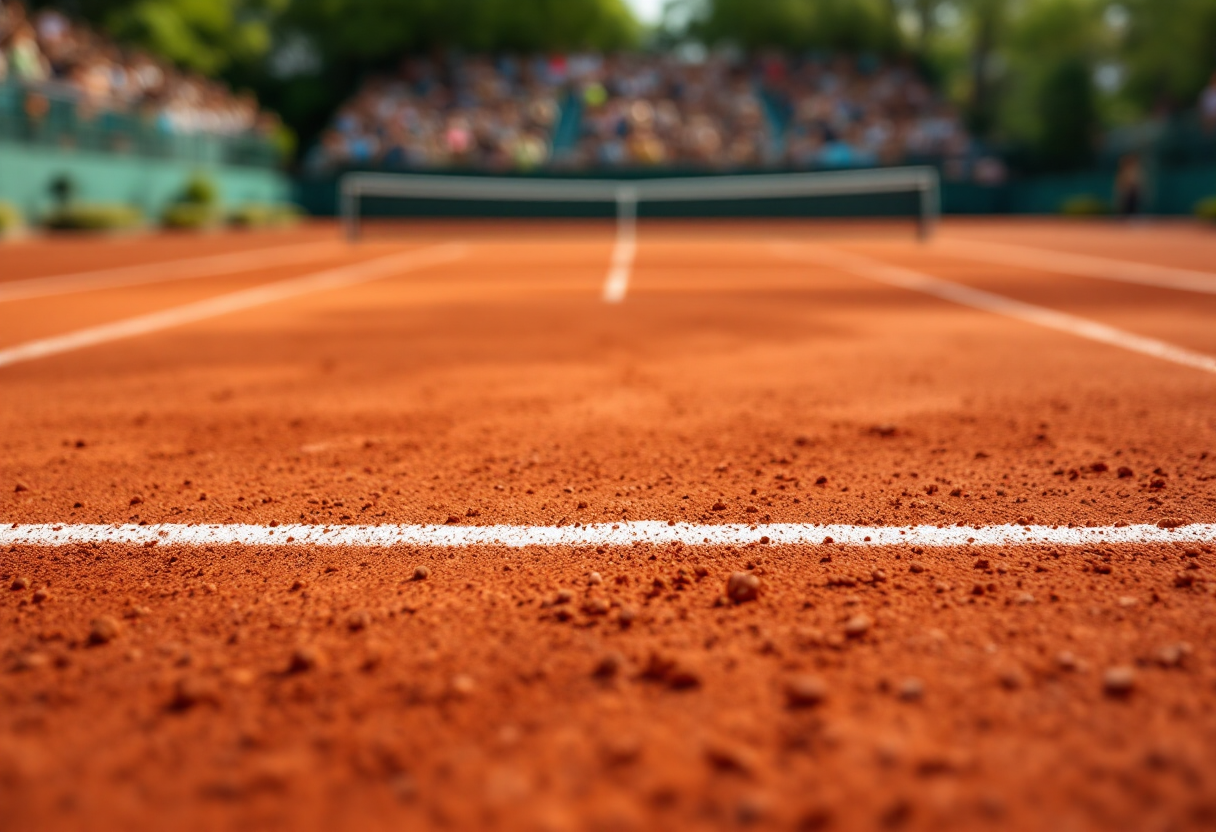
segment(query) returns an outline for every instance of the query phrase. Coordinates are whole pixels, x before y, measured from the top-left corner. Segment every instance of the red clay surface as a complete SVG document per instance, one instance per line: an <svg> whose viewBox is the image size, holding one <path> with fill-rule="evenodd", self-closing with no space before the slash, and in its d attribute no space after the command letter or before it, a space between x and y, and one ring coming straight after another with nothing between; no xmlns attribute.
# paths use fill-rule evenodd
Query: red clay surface
<svg viewBox="0 0 1216 832"><path fill-rule="evenodd" d="M880 550L756 546L731 548L282 550L77 547L0 550L0 648L0 815L12 829L959 829L1210 829L1216 822L1216 668L1211 546ZM599 301L613 240L610 225L422 226L310 265L0 304L0 348L333 266L462 238L468 256L445 265L0 369L0 523L562 523L615 521L1084 524L1216 522L1216 376L773 255L771 241L807 239L1214 354L1216 297L968 261L913 242L908 228L829 232L796 224L644 225L628 297L619 307ZM1216 234L1199 226L949 222L942 234L1199 269L1216 262ZM153 237L111 242L37 240L3 248L3 281L315 240L336 229L317 228L292 236ZM760 576L759 600L721 604L727 577L737 570ZM1130 692L1106 674L1130 667Z"/></svg>

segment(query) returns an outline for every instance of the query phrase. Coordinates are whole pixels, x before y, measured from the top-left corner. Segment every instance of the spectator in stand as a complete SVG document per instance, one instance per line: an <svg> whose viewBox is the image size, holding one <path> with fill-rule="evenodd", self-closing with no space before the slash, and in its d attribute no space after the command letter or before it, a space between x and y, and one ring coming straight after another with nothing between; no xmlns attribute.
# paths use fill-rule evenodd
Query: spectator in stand
<svg viewBox="0 0 1216 832"><path fill-rule="evenodd" d="M39 93L69 95L76 99L79 114L87 118L106 111L134 111L146 115L167 132L237 136L276 128L278 122L260 113L256 101L249 95L236 95L217 83L181 71L140 51L126 51L84 26L74 22L57 10L43 9L31 19L21 3L9 2L0 5L0 80L14 80Z"/></svg>
<svg viewBox="0 0 1216 832"><path fill-rule="evenodd" d="M338 114L309 159L311 168L357 165L423 169L465 165L490 170L527 169L544 165L563 168L682 167L713 169L780 167L799 169L840 168L898 164L908 160L951 158L954 169L979 171L976 153L955 111L935 96L910 68L845 57L830 60L790 59L773 53L746 60L721 53L685 61L673 56L581 54L555 58L499 59L449 57L441 63L409 58L395 77L370 80ZM991 181L998 172L988 166L984 173Z"/></svg>
<svg viewBox="0 0 1216 832"><path fill-rule="evenodd" d="M1216 71L1214 71L1208 85L1201 94L1199 104L1201 117L1206 132L1216 132Z"/></svg>

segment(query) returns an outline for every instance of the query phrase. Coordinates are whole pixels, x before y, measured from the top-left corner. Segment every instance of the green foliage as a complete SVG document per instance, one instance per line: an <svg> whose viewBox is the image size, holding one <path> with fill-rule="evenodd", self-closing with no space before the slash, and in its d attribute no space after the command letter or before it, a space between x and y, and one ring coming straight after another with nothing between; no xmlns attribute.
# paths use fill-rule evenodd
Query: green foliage
<svg viewBox="0 0 1216 832"><path fill-rule="evenodd" d="M95 232L132 230L142 226L143 220L141 212L134 207L122 204L90 204L72 203L54 211L44 219L44 225L51 230Z"/></svg>
<svg viewBox="0 0 1216 832"><path fill-rule="evenodd" d="M16 206L8 202L0 201L0 238L14 234L22 230L24 226L24 222L21 214Z"/></svg>
<svg viewBox="0 0 1216 832"><path fill-rule="evenodd" d="M303 210L292 204L246 203L233 210L228 216L228 222L232 227L253 229L289 227L298 223L304 215Z"/></svg>
<svg viewBox="0 0 1216 832"><path fill-rule="evenodd" d="M1072 196L1063 202L1060 208L1060 213L1066 216L1079 217L1092 217L1105 216L1112 213L1109 202L1091 194Z"/></svg>
<svg viewBox="0 0 1216 832"><path fill-rule="evenodd" d="M181 197L181 202L194 205L212 207L219 201L219 189L214 180L204 174L199 173L192 176L184 188Z"/></svg>
<svg viewBox="0 0 1216 832"><path fill-rule="evenodd" d="M1128 23L1121 44L1121 54L1128 68L1127 96L1138 104L1143 113L1162 103L1178 106L1190 106L1216 69L1216 0L1124 0L1120 5L1128 11Z"/></svg>
<svg viewBox="0 0 1216 832"><path fill-rule="evenodd" d="M526 52L583 49L613 50L635 45L641 31L623 0L362 0L356 3L345 0L294 0L285 18L287 24L313 37L316 44L331 58L340 57L366 64L385 59L395 59L406 51L458 46L471 51L513 51Z"/></svg>
<svg viewBox="0 0 1216 832"><path fill-rule="evenodd" d="M74 14L80 14L124 43L137 45L180 65L208 75L215 75L235 64L260 59L271 48L273 23L292 0L77 0L73 2L53 1L38 4L62 8Z"/></svg>
<svg viewBox="0 0 1216 832"><path fill-rule="evenodd" d="M222 219L221 213L215 206L205 203L184 201L171 204L166 208L161 217L161 223L164 228L178 230L200 230L218 227Z"/></svg>
<svg viewBox="0 0 1216 832"><path fill-rule="evenodd" d="M1195 216L1201 219L1212 222L1216 222L1216 196L1203 199L1197 203L1194 210Z"/></svg>
<svg viewBox="0 0 1216 832"><path fill-rule="evenodd" d="M1048 169L1065 170L1081 167L1092 158L1098 127L1096 101L1089 67L1081 57L1070 57L1057 62L1050 70L1039 92L1039 116L1042 120L1042 130L1037 149L1042 165Z"/></svg>
<svg viewBox="0 0 1216 832"><path fill-rule="evenodd" d="M701 13L692 25L692 32L710 43L729 42L745 48L782 47L792 49L818 48L832 50L891 52L898 47L899 39L894 4L889 0L713 0L704 4Z"/></svg>

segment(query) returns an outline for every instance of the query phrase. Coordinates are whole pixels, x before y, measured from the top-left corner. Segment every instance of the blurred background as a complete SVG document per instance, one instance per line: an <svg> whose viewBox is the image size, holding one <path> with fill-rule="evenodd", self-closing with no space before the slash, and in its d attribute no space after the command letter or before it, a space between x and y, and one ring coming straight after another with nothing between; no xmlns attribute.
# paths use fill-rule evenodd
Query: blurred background
<svg viewBox="0 0 1216 832"><path fill-rule="evenodd" d="M1216 214L1216 39L1216 0L363 0L0 0L0 231L21 224L69 228L157 223L178 228L285 223L300 212L333 213L335 177L348 170L436 171L481 174L635 176L756 171L847 169L930 163L942 172L947 213Z"/></svg>

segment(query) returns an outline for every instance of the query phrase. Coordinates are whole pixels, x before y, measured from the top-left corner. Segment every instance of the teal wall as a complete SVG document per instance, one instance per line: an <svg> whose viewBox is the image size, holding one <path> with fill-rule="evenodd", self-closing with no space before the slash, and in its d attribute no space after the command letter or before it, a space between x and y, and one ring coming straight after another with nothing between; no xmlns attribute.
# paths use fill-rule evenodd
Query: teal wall
<svg viewBox="0 0 1216 832"><path fill-rule="evenodd" d="M157 217L167 204L175 200L190 177L196 173L204 173L217 183L223 205L233 206L248 202L279 203L290 200L292 191L290 180L281 172L265 168L205 165L177 160L65 149L0 141L0 200L14 203L28 219L34 220L48 211L52 204L49 185L59 175L68 174L77 186L76 197L83 202L125 203L138 207L149 217Z"/></svg>

